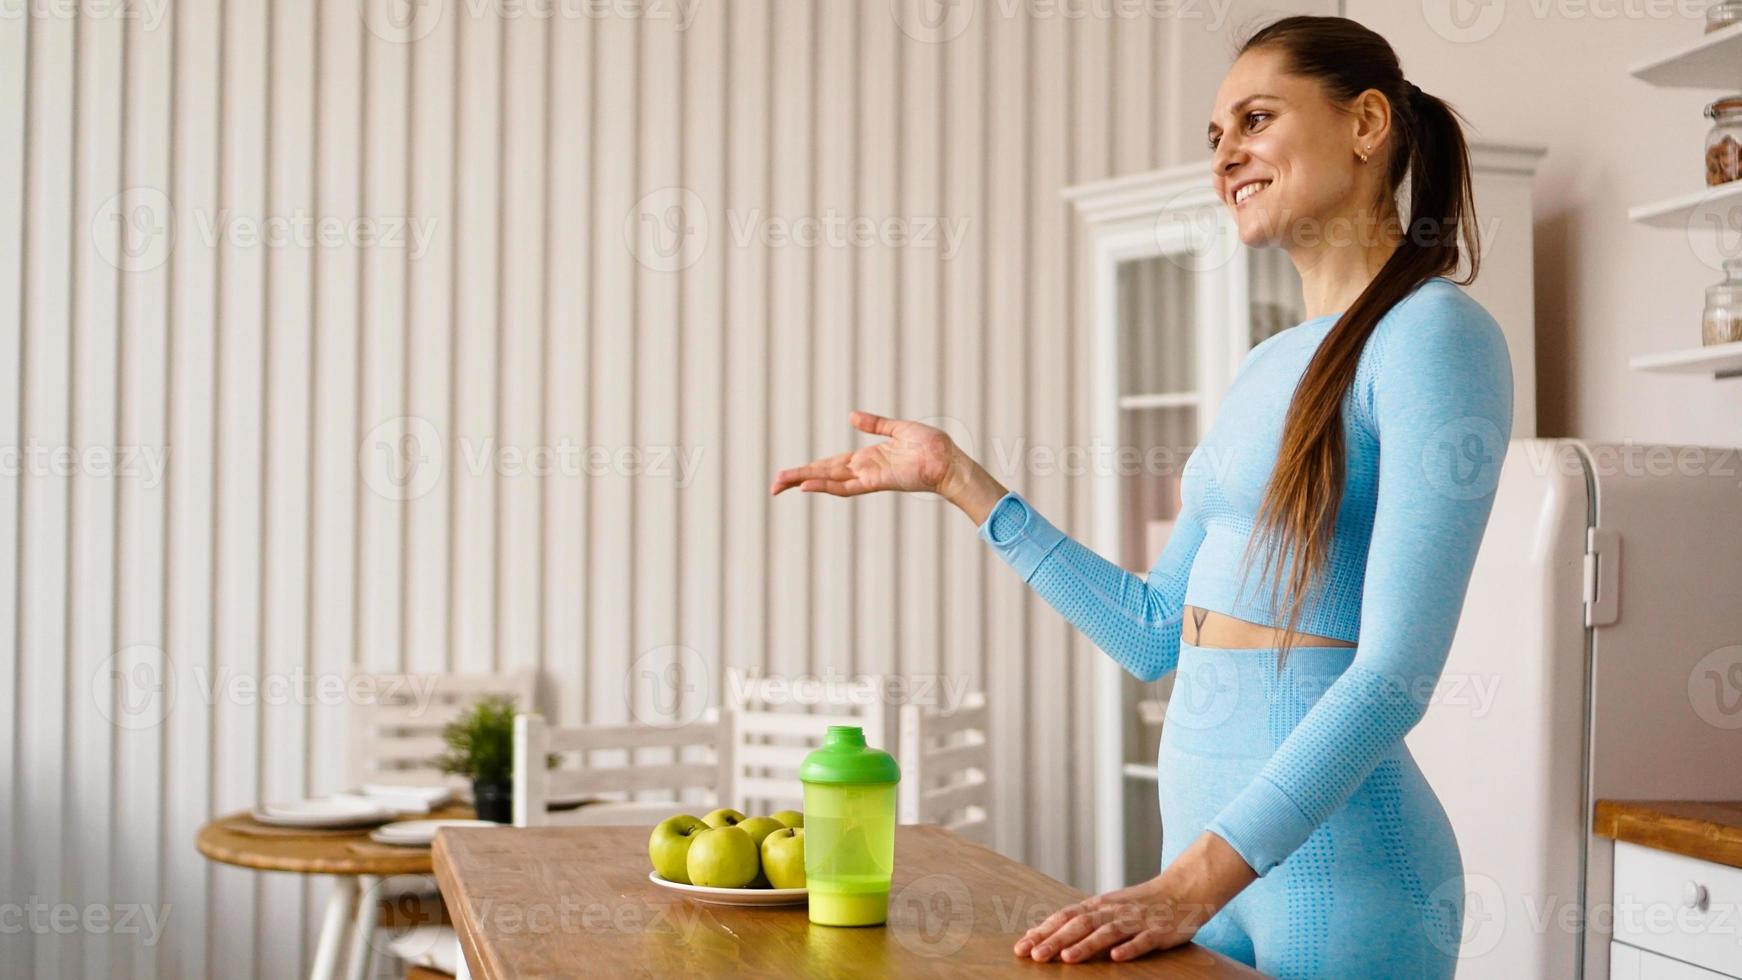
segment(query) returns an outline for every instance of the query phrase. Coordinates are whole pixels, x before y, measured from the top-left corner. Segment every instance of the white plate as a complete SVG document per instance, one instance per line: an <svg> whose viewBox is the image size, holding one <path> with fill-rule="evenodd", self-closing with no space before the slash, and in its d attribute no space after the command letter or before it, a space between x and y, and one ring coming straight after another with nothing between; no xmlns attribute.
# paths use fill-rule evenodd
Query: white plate
<svg viewBox="0 0 1742 980"><path fill-rule="evenodd" d="M426 807L434 807L443 804L454 796L453 788L443 785L432 785L364 784L358 792L363 796L374 798L386 803L397 803L407 799L413 800Z"/></svg>
<svg viewBox="0 0 1742 980"><path fill-rule="evenodd" d="M267 803L256 807L251 814L256 821L268 825L292 827L321 828L358 826L387 821L393 817L393 812L378 804L356 799L324 798L299 800L286 803Z"/></svg>
<svg viewBox="0 0 1742 980"><path fill-rule="evenodd" d="M379 843L407 846L428 846L432 844L436 831L443 827L500 827L504 825L489 821L461 819L434 819L405 821L387 824L371 832L370 838Z"/></svg>
<svg viewBox="0 0 1742 980"><path fill-rule="evenodd" d="M658 873L649 871L649 880L661 887L684 895L696 901L708 904L745 907L766 907L803 905L807 903L807 888L725 888L701 886L673 882L659 877Z"/></svg>

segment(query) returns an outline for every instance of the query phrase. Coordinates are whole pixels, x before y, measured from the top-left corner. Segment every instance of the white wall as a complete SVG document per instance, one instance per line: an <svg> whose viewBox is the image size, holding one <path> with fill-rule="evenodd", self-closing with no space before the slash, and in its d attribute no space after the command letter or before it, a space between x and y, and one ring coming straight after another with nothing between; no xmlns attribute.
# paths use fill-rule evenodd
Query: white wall
<svg viewBox="0 0 1742 980"><path fill-rule="evenodd" d="M1720 93L1655 88L1628 75L1628 68L1701 36L1705 3L1626 3L1603 0L1467 5L1463 22L1446 19L1452 0L1402 4L1380 0L1346 0L1346 13L1385 36L1399 52L1407 76L1464 111L1482 138L1547 146L1548 152L1534 182L1539 433L1603 440L1736 446L1742 439L1742 381L1634 372L1626 364L1633 355L1698 347L1705 287L1722 279L1712 244L1736 255L1736 229L1700 239L1627 221L1627 207L1703 189L1703 142L1711 123L1700 110Z"/></svg>
<svg viewBox="0 0 1742 980"><path fill-rule="evenodd" d="M36 453L1 478L0 635L3 897L118 912L132 902L169 916L161 942L97 931L0 935L0 975L289 976L305 972L321 886L207 864L191 841L210 815L341 786L343 704L282 687L300 676L337 680L349 666L422 671L540 668L545 710L564 721L625 719L624 681L639 654L677 643L696 651L716 698L730 669L934 673L990 691L995 709L998 848L1081 885L1090 871L1088 646L989 557L963 519L931 499L767 499L773 469L850 446L849 408L944 418L995 465L1019 443L1058 450L1080 439L1087 407L1085 272L1060 187L1199 157L1203 118L1229 56L1227 34L1268 4L1199 5L1182 21L1063 17L1064 6L981 4L947 43L914 40L883 1L691 3L692 22L537 6L426 2L403 44L382 19L385 0L160 0L126 6L37 4L33 16L0 18L0 376L18 380L0 399L0 441L41 450L140 447L168 464L155 478L136 455L119 474L87 455L69 469ZM468 455L489 438L506 447L678 448L701 456L690 483L657 474L473 472ZM957 252L893 244L801 246L741 238L745 221L834 215L948 221L966 229ZM1067 528L1088 527L1081 483L1021 468L1003 475ZM292 224L292 240L251 238L270 219L361 219L366 230L430 234L418 249ZM677 214L707 224L674 258L625 234ZM401 486L386 467L407 446L425 459Z"/></svg>

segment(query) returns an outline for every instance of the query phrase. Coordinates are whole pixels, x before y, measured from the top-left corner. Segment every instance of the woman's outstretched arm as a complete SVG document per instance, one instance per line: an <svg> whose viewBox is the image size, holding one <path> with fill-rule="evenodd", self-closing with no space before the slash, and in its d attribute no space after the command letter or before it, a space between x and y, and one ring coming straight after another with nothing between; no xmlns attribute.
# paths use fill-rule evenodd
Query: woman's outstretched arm
<svg viewBox="0 0 1742 980"><path fill-rule="evenodd" d="M1190 507L1182 508L1165 548L1147 576L1137 576L1062 533L1014 492L1001 497L979 530L980 536L1040 595L1080 631L1134 676L1147 682L1158 679L1177 667L1186 584L1193 560L1205 530Z"/></svg>
<svg viewBox="0 0 1742 980"><path fill-rule="evenodd" d="M920 423L855 411L849 421L862 431L887 437L887 441L778 472L770 490L774 494L793 488L848 497L881 490L927 491L939 494L962 510L979 528L980 535L1034 589L1092 641L1135 676L1146 681L1160 678L1177 665L1186 582L1205 530L1190 507L1183 507L1164 551L1146 577L1133 574L1061 533L1017 494L1009 491L941 431Z"/></svg>

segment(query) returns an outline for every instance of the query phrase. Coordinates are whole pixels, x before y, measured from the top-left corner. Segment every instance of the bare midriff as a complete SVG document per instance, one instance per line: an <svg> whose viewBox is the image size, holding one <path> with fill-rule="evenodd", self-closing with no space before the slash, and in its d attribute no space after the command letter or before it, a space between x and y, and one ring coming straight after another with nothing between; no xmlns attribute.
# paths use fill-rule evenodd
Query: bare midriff
<svg viewBox="0 0 1742 980"><path fill-rule="evenodd" d="M1216 612L1186 605L1181 639L1198 647L1247 649L1280 647L1285 630L1280 628L1254 623ZM1296 647L1355 647L1355 643L1344 640L1297 632L1292 645Z"/></svg>

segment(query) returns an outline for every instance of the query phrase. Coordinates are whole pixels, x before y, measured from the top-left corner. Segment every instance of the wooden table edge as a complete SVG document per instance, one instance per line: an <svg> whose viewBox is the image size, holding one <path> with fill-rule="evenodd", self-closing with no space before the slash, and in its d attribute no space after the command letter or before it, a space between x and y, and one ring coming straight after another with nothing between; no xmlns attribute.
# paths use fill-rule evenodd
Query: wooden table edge
<svg viewBox="0 0 1742 980"><path fill-rule="evenodd" d="M450 862L452 858L447 847L447 829L437 831L431 850L433 869L444 902L450 911L449 916L457 936L462 956L472 977L481 980L499 980L506 972L502 965L487 960L475 932L476 926L470 903L463 884L455 874Z"/></svg>
<svg viewBox="0 0 1742 980"><path fill-rule="evenodd" d="M1593 812L1593 833L1606 838L1742 869L1742 827L1717 823L1713 820L1676 814L1666 809L1691 804L1710 806L1737 805L1732 801L1667 800L1621 800L1603 799L1596 802Z"/></svg>
<svg viewBox="0 0 1742 980"><path fill-rule="evenodd" d="M248 814L247 810L211 817L196 831L194 844L198 853L210 860L247 870L313 875L364 876L393 877L399 875L430 875L432 852L409 848L403 857L377 856L373 858L361 855L339 859L317 858L292 860L279 857L257 856L220 847L207 835L223 832L223 823ZM347 844L369 840L366 833L353 836L309 837L310 842L324 839ZM288 838L259 838L263 840L284 840Z"/></svg>

